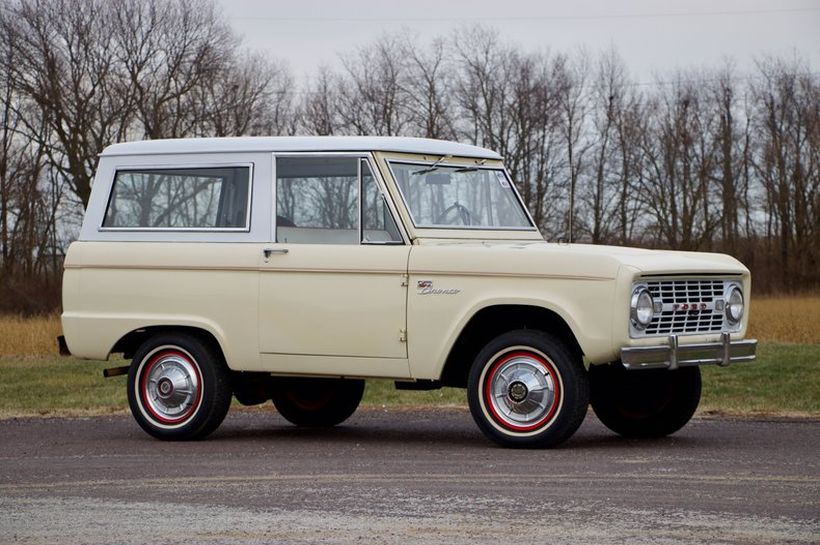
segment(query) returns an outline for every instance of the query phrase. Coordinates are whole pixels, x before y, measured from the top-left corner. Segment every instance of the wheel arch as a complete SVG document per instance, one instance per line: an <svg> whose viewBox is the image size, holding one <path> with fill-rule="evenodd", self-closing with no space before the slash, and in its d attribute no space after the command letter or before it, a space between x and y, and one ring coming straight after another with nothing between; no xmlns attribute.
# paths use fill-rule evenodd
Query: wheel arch
<svg viewBox="0 0 820 545"><path fill-rule="evenodd" d="M522 329L540 330L554 335L566 342L573 354L579 358L583 356L584 352L567 320L554 310L533 304L511 304L505 303L488 305L476 310L461 330L450 348L440 374L441 383L445 386L466 387L469 371L474 359L486 343L497 336L511 330Z"/></svg>
<svg viewBox="0 0 820 545"><path fill-rule="evenodd" d="M195 337L219 353L224 359L227 355L218 336L207 328L201 326L185 325L170 325L150 325L134 329L120 338L111 348L110 353L122 353L125 359L132 359L135 353L144 342L153 337L162 334L186 334Z"/></svg>

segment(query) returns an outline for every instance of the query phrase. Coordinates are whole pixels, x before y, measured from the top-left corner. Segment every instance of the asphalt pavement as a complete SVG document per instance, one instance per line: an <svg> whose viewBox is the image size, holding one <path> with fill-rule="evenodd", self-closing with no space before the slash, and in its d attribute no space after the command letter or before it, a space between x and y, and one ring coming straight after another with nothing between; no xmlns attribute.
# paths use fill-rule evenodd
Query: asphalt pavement
<svg viewBox="0 0 820 545"><path fill-rule="evenodd" d="M361 410L342 426L317 431L292 427L272 411L232 411L220 429L204 442L164 443L145 435L129 416L64 419L26 418L0 421L0 543L47 544L348 543L523 544L820 544L820 421L697 418L676 435L660 440L625 440L610 433L591 413L578 433L561 448L550 450L509 450L492 445L476 429L466 409Z"/></svg>

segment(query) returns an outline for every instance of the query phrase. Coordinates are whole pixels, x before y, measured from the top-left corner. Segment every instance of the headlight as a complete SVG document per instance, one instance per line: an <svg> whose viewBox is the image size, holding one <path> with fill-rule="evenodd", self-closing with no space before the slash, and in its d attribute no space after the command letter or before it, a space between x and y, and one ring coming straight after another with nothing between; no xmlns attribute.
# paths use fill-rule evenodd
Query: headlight
<svg viewBox="0 0 820 545"><path fill-rule="evenodd" d="M728 321L733 324L737 324L742 318L744 310L744 302L741 290L736 286L731 288L727 300L725 308L725 314Z"/></svg>
<svg viewBox="0 0 820 545"><path fill-rule="evenodd" d="M653 300L651 295L647 288L643 287L634 289L631 300L631 319L634 326L639 329L645 329L651 322L653 315Z"/></svg>

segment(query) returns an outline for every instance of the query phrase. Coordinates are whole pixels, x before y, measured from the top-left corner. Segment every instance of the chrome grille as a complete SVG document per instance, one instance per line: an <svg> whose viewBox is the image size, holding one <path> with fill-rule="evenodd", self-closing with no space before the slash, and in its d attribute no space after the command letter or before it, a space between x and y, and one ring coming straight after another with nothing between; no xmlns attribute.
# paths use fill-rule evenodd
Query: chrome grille
<svg viewBox="0 0 820 545"><path fill-rule="evenodd" d="M643 333L645 335L690 334L720 332L724 324L723 301L725 290L725 280L700 279L696 280L669 280L645 281L654 301L662 303L662 312L656 314Z"/></svg>

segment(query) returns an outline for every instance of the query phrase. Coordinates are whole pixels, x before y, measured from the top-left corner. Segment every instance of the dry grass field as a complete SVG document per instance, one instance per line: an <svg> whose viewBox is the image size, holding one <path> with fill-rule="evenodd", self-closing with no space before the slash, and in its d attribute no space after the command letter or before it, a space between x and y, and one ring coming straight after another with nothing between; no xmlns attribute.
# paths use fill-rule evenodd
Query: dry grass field
<svg viewBox="0 0 820 545"><path fill-rule="evenodd" d="M748 336L766 342L772 342L806 344L820 344L820 294L811 296L759 297L753 299L751 309L751 322ZM57 354L56 338L60 333L59 315L54 314L40 317L22 318L15 316L0 316L0 356L40 356Z"/></svg>
<svg viewBox="0 0 820 545"><path fill-rule="evenodd" d="M811 296L767 297L756 297L751 300L751 321L747 337L756 338L765 342L773 342L807 344L820 344L820 294Z"/></svg>
<svg viewBox="0 0 820 545"><path fill-rule="evenodd" d="M44 316L25 318L17 316L0 316L0 356L35 356L58 355L56 337L61 334L60 315L54 314Z"/></svg>

